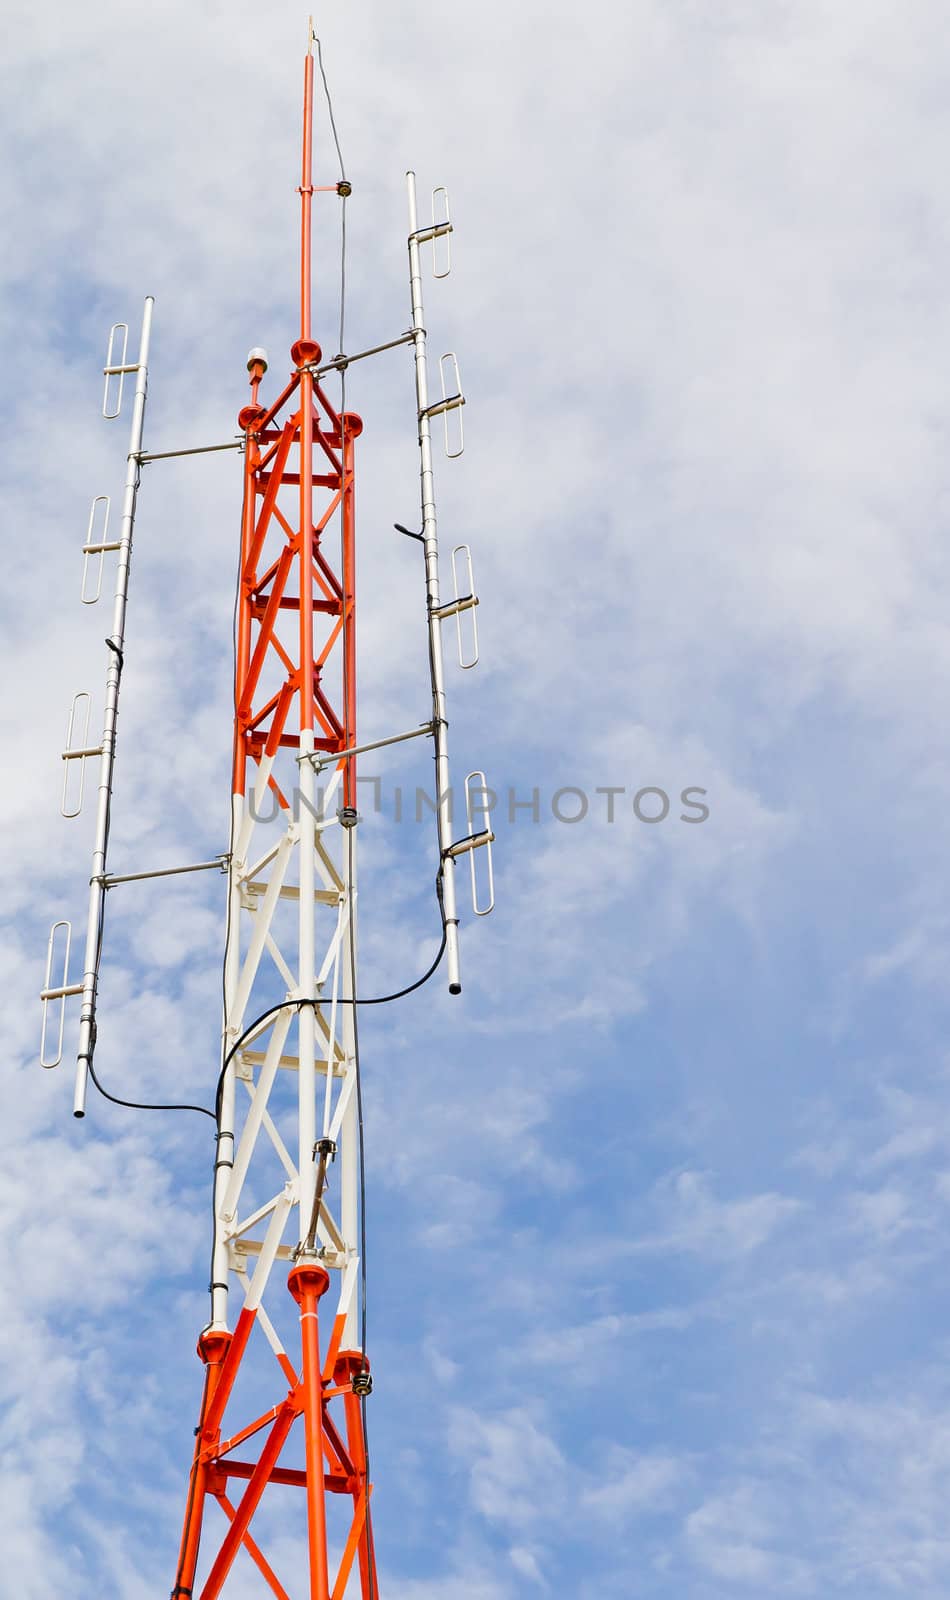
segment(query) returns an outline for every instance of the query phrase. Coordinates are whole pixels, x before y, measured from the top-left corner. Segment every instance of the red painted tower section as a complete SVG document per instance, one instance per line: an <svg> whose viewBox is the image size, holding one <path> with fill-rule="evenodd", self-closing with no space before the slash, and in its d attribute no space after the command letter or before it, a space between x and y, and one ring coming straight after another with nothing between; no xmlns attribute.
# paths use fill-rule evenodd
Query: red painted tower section
<svg viewBox="0 0 950 1600"><path fill-rule="evenodd" d="M282 813L289 814L292 796L270 766L282 749L312 748L330 754L351 749L356 741L354 442L363 428L358 416L336 412L315 372L322 354L311 333L311 261L313 50L305 62L301 201L301 331L290 352L292 369L281 393L270 406L258 400L266 360L253 354L249 364L251 399L238 416L246 440L236 645L233 795L246 797L262 768ZM376 1600L378 1593L369 1511L370 1493L362 1413L369 1366L361 1350L341 1348L348 1318L338 1313L321 1351L320 1304L331 1279L323 1265L304 1250L289 1269L287 1289L299 1312L299 1349L274 1351L274 1402L257 1417L232 1416L236 1385L250 1364L257 1363L262 1341L251 1338L260 1311L251 1286L232 1332L216 1316L197 1344L205 1375L173 1596L210 1600L226 1592L233 1565L242 1549L252 1560L270 1592L284 1600L343 1600L351 1574L363 1600ZM298 1568L285 1588L251 1529L266 1490L284 1494L302 1489L306 1510L307 1586ZM324 532L339 513L342 553L336 564L323 545ZM303 1433L304 1468L281 1466L284 1445ZM349 808L355 801L354 759L344 761L343 802ZM335 1509L332 1561L328 1547L328 1506ZM210 1498L224 1516L206 1517Z"/></svg>

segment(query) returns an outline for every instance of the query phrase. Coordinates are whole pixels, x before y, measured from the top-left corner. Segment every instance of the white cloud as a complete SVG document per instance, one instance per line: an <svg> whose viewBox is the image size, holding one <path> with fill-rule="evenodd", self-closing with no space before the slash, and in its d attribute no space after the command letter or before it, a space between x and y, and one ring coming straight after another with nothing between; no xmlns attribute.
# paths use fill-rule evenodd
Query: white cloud
<svg viewBox="0 0 950 1600"><path fill-rule="evenodd" d="M666 1218L662 1230L656 1234L633 1240L628 1248L635 1252L669 1250L697 1253L711 1261L739 1259L759 1249L779 1227L801 1210L801 1201L771 1191L736 1200L720 1201L713 1192L709 1176L700 1172L682 1171L665 1178L654 1191L654 1207L663 1211Z"/></svg>
<svg viewBox="0 0 950 1600"><path fill-rule="evenodd" d="M778 1577L775 1553L768 1548L772 1525L755 1502L754 1492L746 1485L727 1495L711 1497L687 1517L686 1533L695 1560L713 1575L730 1581L775 1589Z"/></svg>
<svg viewBox="0 0 950 1600"><path fill-rule="evenodd" d="M576 1382L596 1383L599 1379L600 1363L610 1359L622 1359L622 1351L641 1335L681 1331L689 1327L699 1313L696 1308L670 1307L657 1310L622 1314L606 1314L582 1323L542 1330L529 1340L526 1355L533 1362L572 1368Z"/></svg>
<svg viewBox="0 0 950 1600"><path fill-rule="evenodd" d="M885 1238L892 1238L912 1224L907 1216L908 1198L896 1188L890 1187L875 1191L856 1194L850 1199L855 1228Z"/></svg>
<svg viewBox="0 0 950 1600"><path fill-rule="evenodd" d="M631 1518L668 1507L671 1499L670 1491L679 1486L684 1476L684 1464L670 1455L639 1455L631 1451L617 1451L609 1458L604 1482L586 1489L582 1496L582 1503L593 1515L626 1526Z"/></svg>
<svg viewBox="0 0 950 1600"><path fill-rule="evenodd" d="M470 1475L470 1493L473 1507L487 1520L522 1536L535 1525L556 1519L565 1505L568 1492L568 1469L559 1449L526 1408L517 1407L495 1416L483 1416L460 1407L452 1410L450 1447L456 1458L465 1463Z"/></svg>
<svg viewBox="0 0 950 1600"><path fill-rule="evenodd" d="M548 1587L536 1555L529 1549L522 1546L513 1546L509 1553L509 1557L513 1566L520 1576L525 1578L542 1588Z"/></svg>

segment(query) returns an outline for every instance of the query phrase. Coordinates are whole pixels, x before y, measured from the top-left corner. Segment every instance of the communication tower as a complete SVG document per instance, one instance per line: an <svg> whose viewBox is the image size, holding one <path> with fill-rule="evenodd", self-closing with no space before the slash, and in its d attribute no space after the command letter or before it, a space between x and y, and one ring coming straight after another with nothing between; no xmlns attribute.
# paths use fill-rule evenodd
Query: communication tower
<svg viewBox="0 0 950 1600"><path fill-rule="evenodd" d="M89 1083L120 1105L138 1105L104 1088L94 1067L106 897L126 882L215 869L226 876L222 1049L209 1077L215 1131L210 1318L197 1339L204 1375L177 1562L170 1553L173 1597L224 1595L236 1559L251 1560L270 1592L284 1600L342 1600L346 1594L377 1600L365 1410L372 1383L365 1337L365 1216L359 1007L399 999L445 964L450 993L461 992L456 867L468 855L474 912L485 915L494 902L484 773L467 774L464 835L454 832L443 661L443 625L451 622L463 668L478 660L471 555L465 544L452 550L453 594L443 601L432 461L431 423L442 417L447 454L460 455L462 395L454 353L440 358L440 396L430 400L421 254L429 246L435 277L447 276L452 225L445 188L433 191L431 221L419 226L414 174L408 173L410 328L370 349L325 359L311 320L311 225L314 194L333 195L345 209L351 183L312 184L315 46L322 76L320 46L311 25L304 67L299 324L287 374L273 400L264 397L267 353L252 348L247 361L250 389L233 441L157 452L143 449L153 300L146 298L136 360L129 359L127 324L112 327L104 370L103 416L119 416L127 379L135 380L120 530L110 536L110 497L95 497L83 545L82 602L99 600L107 557L117 557L101 739L91 744L92 697L83 690L72 700L64 753L63 815L80 814L87 762L98 761L99 778L82 975L70 980L71 924L59 920L50 932L43 992L42 1065L55 1067L62 1058L67 1000L81 998L73 1114L85 1116ZM235 616L234 727L229 844L214 860L114 873L108 855L133 532L142 470L149 463L220 449L242 456L243 491ZM356 465L362 421L345 403L346 377L352 364L403 346L413 353L422 528L398 530L422 546L431 697L423 722L360 742L357 729ZM431 740L437 789L435 882L443 939L431 971L390 996L362 996L357 976L357 763L359 756L417 739ZM306 1517L281 1519L302 1532L298 1570L278 1577L253 1524L267 1491L302 1491ZM339 378L339 403L327 392Z"/></svg>

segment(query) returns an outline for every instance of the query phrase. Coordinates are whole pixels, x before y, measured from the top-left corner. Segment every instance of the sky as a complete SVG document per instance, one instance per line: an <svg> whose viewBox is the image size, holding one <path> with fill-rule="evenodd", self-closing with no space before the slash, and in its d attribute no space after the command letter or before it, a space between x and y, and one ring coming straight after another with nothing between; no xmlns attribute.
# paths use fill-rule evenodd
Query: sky
<svg viewBox="0 0 950 1600"><path fill-rule="evenodd" d="M950 776L940 731L950 653L947 517L950 65L943 12L930 0L666 0L425 8L366 2L317 15L349 179L346 347L380 344L408 326L404 170L449 188L454 223L452 276L425 286L430 351L457 350L466 400L464 456L436 464L441 535L474 551L482 661L448 684L455 772L482 767L496 791L495 912L479 921L463 908L464 995L434 984L361 1025L367 1123L370 1418L381 1600L511 1600L569 1591L584 1600L942 1597L950 1586L950 1297L944 1266L950 1195L946 881ZM3 815L8 859L0 934L9 996L0 1198L8 1254L0 1335L0 1597L141 1600L170 1590L200 1384L194 1341L205 1321L211 1145L203 1118L138 1114L93 1101L83 1123L71 1118L74 1011L60 1070L39 1068L39 991L51 921L83 918L92 817L59 818L63 727L74 692L101 694L106 611L80 605L81 551L91 497L122 492L127 424L98 416L106 333L156 296L146 441L155 450L227 440L246 396L246 350L264 344L278 374L294 337L299 99L307 16L288 4L50 4L9 18L5 37L2 304L7 430ZM200 860L227 847L231 600L240 511L239 463L226 454L148 467L139 502L118 755L111 865ZM224 925L219 883L204 876L111 898L96 1065L120 1095L209 1099L216 1076ZM358 497L361 728L393 732L427 715L421 582L413 548L391 529L418 516L411 358L397 350L351 370L347 402L363 416ZM422 972L435 948L430 819L395 821L395 785L411 797L428 772L410 754L381 768L383 805L362 824L361 972L372 993ZM339 288L337 213L318 213L314 285L317 337L335 347ZM294 1571L300 1529L277 1490L262 1519L275 1565ZM669 815L644 823L632 800L644 788L670 797ZM326 119L317 125L317 182L337 178ZM231 1600L253 1600L261 1586L236 1567ZM680 802L683 789L704 790L705 820Z"/></svg>

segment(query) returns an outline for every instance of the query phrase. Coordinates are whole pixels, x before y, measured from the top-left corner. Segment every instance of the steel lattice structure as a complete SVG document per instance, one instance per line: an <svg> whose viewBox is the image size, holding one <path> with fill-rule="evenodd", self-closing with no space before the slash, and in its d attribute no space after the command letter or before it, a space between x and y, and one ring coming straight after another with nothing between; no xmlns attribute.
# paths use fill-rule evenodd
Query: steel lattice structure
<svg viewBox="0 0 950 1600"><path fill-rule="evenodd" d="M259 348L249 355L250 401L240 412L234 444L150 453L143 449L152 300L147 300L137 361L127 360L128 328L113 327L105 369L104 416L118 416L126 376L135 376L134 402L120 537L108 538L108 497L96 496L86 537L82 600L98 600L106 553L118 556L102 738L89 745L90 696L76 695L67 729L63 814L78 815L86 760L99 760L98 804L82 979L69 981L69 923L54 924L48 952L41 1061L55 1066L61 1057L66 999L82 996L74 1112L85 1115L88 1080L104 1094L93 1064L106 897L115 886L132 879L219 868L227 874L222 1051L217 1085L210 1321L197 1338L204 1379L172 1596L213 1600L226 1591L235 1560L251 1561L270 1593L282 1598L377 1600L364 1406L372 1386L365 1344L362 1179L362 1110L357 1022L357 756L416 737L432 738L437 782L438 897L449 991L460 992L455 862L468 853L475 897L475 851L486 845L488 898L475 913L492 909L490 831L475 826L477 772L465 779L467 833L453 838L441 627L454 618L462 667L478 660L468 546L453 550L454 598L441 599L430 423L443 415L448 455L461 453L461 396L454 354L441 360L442 398L430 404L419 247L444 248L434 274L447 274L450 224L446 191L434 191L432 226L418 227L414 176L409 173L411 329L381 346L324 363L311 329L311 216L314 192L349 195L346 178L315 191L312 178L314 36L311 26L305 66L301 181L300 322L287 382L270 404L260 398L268 360ZM229 847L215 861L127 874L109 874L107 858L135 505L144 464L203 449L242 449L244 488L235 612L234 723ZM408 731L358 745L356 715L355 469L362 419L331 401L324 380L358 360L401 345L413 348L420 469L424 561L431 683L430 717ZM303 1489L305 1568L286 1589L264 1551L259 1532L274 1494ZM59 1002L58 1040L48 1043L49 1006ZM454 450L448 436L452 414L460 425ZM469 590L459 594L459 557Z"/></svg>
<svg viewBox="0 0 950 1600"><path fill-rule="evenodd" d="M200 1594L208 1600L220 1593L242 1543L277 1595L286 1594L248 1529L267 1484L297 1484L306 1491L310 1594L342 1596L356 1555L364 1595L376 1592L361 1400L352 1383L369 1370L357 1336L355 1309L358 1266L356 1071L352 1007L338 1002L355 994L355 757L336 764L336 779L318 797L313 752L335 756L355 746L354 442L363 428L358 416L336 412L314 371L322 356L310 328L310 243L313 56L308 52L305 79L300 336L291 348L292 375L271 406L257 400L267 361L256 351L249 361L253 399L237 419L246 440L236 651L234 748L224 1035L228 1064L220 1085L211 1322L198 1341L206 1376L174 1594L192 1595L206 1498L211 1495L225 1512L227 1526ZM255 1322L270 1344L288 1391L262 1415L232 1432L224 1423ZM274 1266L280 1257L293 1261L286 1287L299 1308L300 1352L291 1360L263 1303ZM282 1068L297 1074L297 1148L289 1152L268 1109ZM285 1178L278 1191L249 1205L244 1201L259 1139L269 1142ZM352 1514L335 1580L329 1584L326 1495L350 1497ZM266 963L276 970L290 1001L248 1032L248 1011ZM340 1280L332 1332L321 1358L318 1308L334 1274ZM301 1470L278 1465L284 1443L299 1418L306 1462ZM296 960L281 950L280 910L286 901L296 909ZM340 1201L334 1210L325 1186L328 1161L339 1152ZM260 820L270 790L283 825L276 843ZM265 1439L255 1462L237 1460L238 1445L262 1431ZM337 566L325 545L334 518L343 529ZM227 1323L234 1276L243 1294L233 1333ZM295 756L292 785L287 783L278 758L288 749ZM294 1210L300 1219L296 1246L283 1242ZM227 1495L230 1480L247 1481L237 1505ZM340 1424L331 1417L331 1399L342 1401ZM296 1055L286 1053L292 1026L296 1031ZM339 787L344 805L331 809Z"/></svg>

